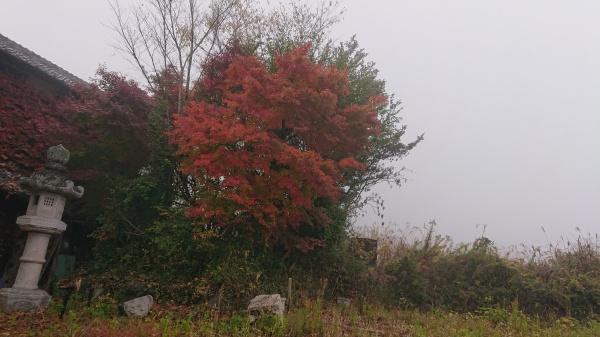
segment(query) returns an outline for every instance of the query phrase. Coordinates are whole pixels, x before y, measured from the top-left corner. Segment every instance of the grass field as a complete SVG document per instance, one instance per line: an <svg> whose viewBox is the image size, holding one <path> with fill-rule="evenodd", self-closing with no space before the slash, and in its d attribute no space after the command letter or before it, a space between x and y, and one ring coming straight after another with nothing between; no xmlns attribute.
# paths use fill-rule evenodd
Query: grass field
<svg viewBox="0 0 600 337"><path fill-rule="evenodd" d="M547 321L525 316L519 310L486 309L474 314L463 314L434 310L425 313L402 310L387 310L367 305L344 308L318 301L308 302L288 312L285 318L264 317L252 325L244 313L219 313L201 308L161 305L156 305L148 317L141 319L131 319L118 314L115 305L109 301L99 301L88 307L80 302L71 303L62 320L58 318L59 306L53 303L46 313L0 313L0 336L103 337L116 336L123 337L146 336L166 337L183 336L342 336L366 336L465 337L522 336L575 337L600 336L600 322L580 322L569 318Z"/></svg>

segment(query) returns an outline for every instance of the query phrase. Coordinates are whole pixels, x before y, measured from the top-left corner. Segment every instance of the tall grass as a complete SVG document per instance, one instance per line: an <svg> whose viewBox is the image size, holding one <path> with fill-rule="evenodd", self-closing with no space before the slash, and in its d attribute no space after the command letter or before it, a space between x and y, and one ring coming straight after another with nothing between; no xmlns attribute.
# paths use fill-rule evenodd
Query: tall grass
<svg viewBox="0 0 600 337"><path fill-rule="evenodd" d="M435 223L431 222L421 230L407 233L393 231L388 228L371 228L363 234L379 240L378 264L371 272L373 281L379 285L371 295L387 305L421 309L441 308L463 312L474 312L480 309L497 307L506 308L517 306L526 313L551 319L563 316L571 316L581 319L598 319L600 311L600 243L597 236L580 234L575 241L564 240L558 244L550 244L546 247L536 247L500 252L491 240L483 236L470 243L456 244L448 237L435 233Z"/></svg>

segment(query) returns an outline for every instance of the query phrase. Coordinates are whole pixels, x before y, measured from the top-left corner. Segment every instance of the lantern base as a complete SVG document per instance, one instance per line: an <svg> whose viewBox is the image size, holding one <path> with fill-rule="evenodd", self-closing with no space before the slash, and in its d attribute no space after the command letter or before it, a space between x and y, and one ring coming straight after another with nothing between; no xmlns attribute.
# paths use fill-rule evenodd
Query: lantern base
<svg viewBox="0 0 600 337"><path fill-rule="evenodd" d="M0 289L0 310L6 312L12 312L19 311L23 312L28 311L34 311L47 308L50 296L45 290L37 289L4 288L2 288L4 289Z"/></svg>

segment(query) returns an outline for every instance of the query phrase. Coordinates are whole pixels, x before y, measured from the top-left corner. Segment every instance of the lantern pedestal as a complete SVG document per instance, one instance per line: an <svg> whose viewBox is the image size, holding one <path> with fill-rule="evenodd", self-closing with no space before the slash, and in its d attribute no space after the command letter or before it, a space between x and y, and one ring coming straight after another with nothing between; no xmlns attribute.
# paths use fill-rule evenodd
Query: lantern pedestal
<svg viewBox="0 0 600 337"><path fill-rule="evenodd" d="M43 290L39 289L4 288L0 290L0 307L4 312L25 311L32 311L46 308L50 299L50 295Z"/></svg>

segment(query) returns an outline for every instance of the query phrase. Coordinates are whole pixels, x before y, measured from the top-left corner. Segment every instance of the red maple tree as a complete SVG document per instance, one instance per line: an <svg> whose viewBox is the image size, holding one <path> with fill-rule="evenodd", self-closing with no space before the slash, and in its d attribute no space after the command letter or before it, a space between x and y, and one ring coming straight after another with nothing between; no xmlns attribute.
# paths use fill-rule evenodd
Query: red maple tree
<svg viewBox="0 0 600 337"><path fill-rule="evenodd" d="M372 97L370 104L341 106L341 99L349 94L347 74L342 70L313 63L307 55L309 46L305 46L277 57L273 70L255 56L226 54L208 63L204 70L205 75L198 85L197 99L191 102L185 112L175 118L171 139L184 159L182 170L199 181L201 195L188 214L203 223L234 230L256 232L268 243L281 244L290 249L309 250L323 242L311 234L311 229L327 227L331 221L326 211L326 206L338 200L342 194L344 170L360 170L363 166L356 158L365 151L371 136L377 134L379 125L376 113L377 107L385 102L385 97Z"/></svg>

